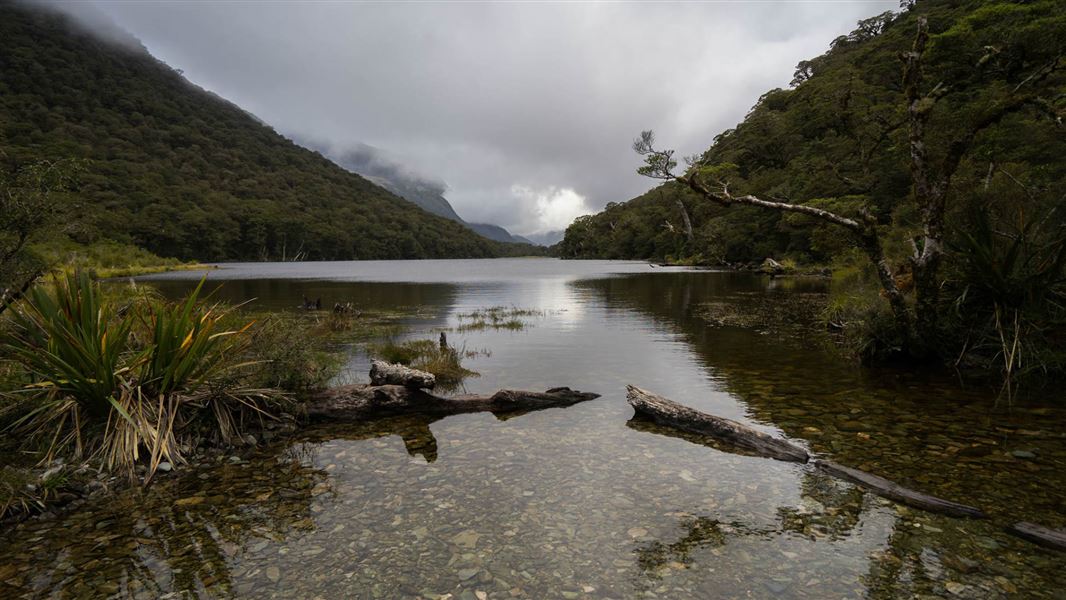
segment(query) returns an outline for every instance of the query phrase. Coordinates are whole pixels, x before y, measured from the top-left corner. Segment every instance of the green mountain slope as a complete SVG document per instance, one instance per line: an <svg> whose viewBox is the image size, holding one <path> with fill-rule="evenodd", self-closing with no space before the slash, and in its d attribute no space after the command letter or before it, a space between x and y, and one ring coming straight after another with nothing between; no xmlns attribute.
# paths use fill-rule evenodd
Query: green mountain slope
<svg viewBox="0 0 1066 600"><path fill-rule="evenodd" d="M750 193L771 200L818 206L855 217L861 205L870 209L886 232L891 260L905 264L919 219L914 207L900 53L911 49L919 16L928 17L931 40L925 59L925 93L930 93L940 81L942 96L931 111L926 140L931 159L941 160L973 121L1014 92L1039 88L1047 102L1029 104L980 132L952 179L947 218L953 232L965 231L975 210L1008 222L1018 216L1013 211L1031 216L1051 214L1051 209L1062 205L1066 172L1066 134L1061 122L1065 96L1066 15L1061 0L1006 1L970 0L924 0L912 4L900 14L886 13L861 22L855 32L834 40L828 53L798 65L792 88L767 91L738 126L719 135L702 157L702 165L733 165L722 172L734 194ZM555 251L566 258L674 259L717 264L762 261L767 256L826 263L850 252L851 242L842 231L797 215L754 207L722 207L698 196L672 181L627 202L610 204L601 213L574 221ZM685 227L682 205L692 224L691 236ZM1052 218L1063 219L1066 207Z"/></svg>
<svg viewBox="0 0 1066 600"><path fill-rule="evenodd" d="M491 257L523 250L484 239L455 222L428 213L380 187L289 141L238 107L189 83L176 71L150 56L145 49L103 41L85 32L67 16L4 1L0 7L0 166L8 172L38 159L87 158L75 203L66 208L67 234L81 244L107 239L138 245L160 255L198 260L366 259L450 257Z"/></svg>

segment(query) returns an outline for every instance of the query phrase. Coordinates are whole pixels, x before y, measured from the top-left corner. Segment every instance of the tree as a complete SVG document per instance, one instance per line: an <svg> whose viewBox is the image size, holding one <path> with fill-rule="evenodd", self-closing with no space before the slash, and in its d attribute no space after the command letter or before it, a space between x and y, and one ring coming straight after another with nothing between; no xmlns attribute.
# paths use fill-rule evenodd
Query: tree
<svg viewBox="0 0 1066 600"><path fill-rule="evenodd" d="M58 193L68 190L79 165L71 161L38 161L8 174L0 174L0 314L16 300L44 273L46 266L29 248L30 243L53 223L58 207L57 199Z"/></svg>
<svg viewBox="0 0 1066 600"><path fill-rule="evenodd" d="M738 164L715 161L707 154L691 159L685 172L677 176L673 150L656 150L652 131L645 131L634 143L635 151L646 158L638 173L652 178L678 182L703 198L722 206L745 205L806 216L846 231L873 267L899 329L904 332L911 354L925 354L937 340L945 219L953 178L982 132L1024 109L1048 116L1061 127L1061 94L1052 76L1062 68L1061 44L1025 53L1025 60L1019 62L1007 38L998 46L986 44L978 64L965 64L969 49L984 38L973 33L975 22L1004 16L976 11L963 22L937 37L939 57L962 56L954 62L942 58L936 66L940 74L954 76L952 87L941 81L930 87L924 82L930 37L925 16L916 18L917 30L910 48L901 54L903 73L901 119L887 121L884 117L856 119L855 110L847 101L851 94L844 94L833 108L844 117L830 114L824 118L839 120L839 131L855 130L849 121L861 120L875 125L876 132L865 137L879 144L904 131L913 203L919 216L921 234L913 239L910 266L914 273L915 304L911 309L887 259L876 208L862 204L853 216L815 206L812 198L806 203L775 199L735 191L731 182L741 178ZM893 22L887 15L860 23L862 41L883 32ZM933 131L929 122L938 106L944 106L942 120ZM977 28L984 37L995 36L995 30ZM829 165L837 179L850 180ZM1023 11L1027 8L1006 7L1006 11Z"/></svg>

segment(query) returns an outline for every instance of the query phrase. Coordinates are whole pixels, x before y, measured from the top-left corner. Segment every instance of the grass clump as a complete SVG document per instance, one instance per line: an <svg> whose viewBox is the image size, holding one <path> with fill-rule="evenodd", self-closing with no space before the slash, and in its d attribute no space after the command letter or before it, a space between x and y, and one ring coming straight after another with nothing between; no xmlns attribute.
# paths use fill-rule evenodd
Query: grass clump
<svg viewBox="0 0 1066 600"><path fill-rule="evenodd" d="M535 317L543 317L546 313L541 310L496 306L497 307L482 308L466 313L460 313L456 315L459 323L453 330L460 333L488 330L505 330L516 331L523 330L531 325L522 318Z"/></svg>
<svg viewBox="0 0 1066 600"><path fill-rule="evenodd" d="M330 349L326 334L336 332L330 321L322 322L285 315L271 314L263 317L251 333L251 358L258 363L257 368L248 376L257 386L280 389L298 396L323 388L337 375L343 364L343 357Z"/></svg>
<svg viewBox="0 0 1066 600"><path fill-rule="evenodd" d="M36 285L10 316L9 332L4 345L5 353L21 367L25 386L8 392L24 396L24 411L7 429L30 442L44 442L46 461L62 453L98 460L109 470L124 470L132 476L136 465L145 464L147 481L164 460L173 465L185 463L185 453L205 438L226 444L238 438L251 421L272 417L287 403L286 395L274 388L249 386L245 369L258 361L248 360L251 322L229 329L230 311L220 305L209 305L199 298L203 282L181 302L169 303L142 293L124 304L106 296L85 272L75 272L56 279L51 286Z"/></svg>
<svg viewBox="0 0 1066 600"><path fill-rule="evenodd" d="M436 377L438 385L445 389L456 389L468 378L481 376L477 372L466 368L462 365L463 360L488 355L488 351L476 350L468 350L464 347L458 349L450 346L443 346L434 340L410 340L402 342L390 341L369 347L373 357L387 362L400 364L431 373Z"/></svg>
<svg viewBox="0 0 1066 600"><path fill-rule="evenodd" d="M42 471L22 468L7 465L0 468L0 517L28 515L41 511L51 504L73 497L69 489L72 485L81 485L74 479L79 479L78 475L62 464Z"/></svg>

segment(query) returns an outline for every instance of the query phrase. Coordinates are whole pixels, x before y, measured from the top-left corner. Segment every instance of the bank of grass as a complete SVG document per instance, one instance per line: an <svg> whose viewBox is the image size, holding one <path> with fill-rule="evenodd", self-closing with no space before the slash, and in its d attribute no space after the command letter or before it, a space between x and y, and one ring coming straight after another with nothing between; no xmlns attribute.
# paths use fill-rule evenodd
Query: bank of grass
<svg viewBox="0 0 1066 600"><path fill-rule="evenodd" d="M43 264L52 265L55 271L71 273L76 271L89 273L92 278L101 279L130 277L179 270L200 270L213 269L213 266L196 263L183 262L173 258L163 258L143 248L110 240L101 240L88 244L80 244L63 235L57 235L40 244L34 246L33 251L39 258Z"/></svg>

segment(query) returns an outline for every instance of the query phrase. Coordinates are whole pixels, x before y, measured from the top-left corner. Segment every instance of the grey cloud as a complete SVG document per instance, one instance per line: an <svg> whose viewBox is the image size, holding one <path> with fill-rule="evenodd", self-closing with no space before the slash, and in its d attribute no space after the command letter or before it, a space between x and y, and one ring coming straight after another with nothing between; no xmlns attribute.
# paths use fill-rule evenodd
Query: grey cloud
<svg viewBox="0 0 1066 600"><path fill-rule="evenodd" d="M764 91L787 84L797 61L822 53L833 38L852 29L857 20L898 6L895 0L846 3L812 2L704 3L159 3L97 2L101 9L142 40L153 54L184 72L190 80L233 101L293 138L323 140L334 148L381 148L410 174L449 186L448 198L465 220L498 223L519 234L557 229L568 210L542 209L562 189L578 194L589 211L637 195L653 183L634 174L639 161L629 146L640 129L655 128L661 140L686 155L704 150L716 134L735 125Z"/></svg>
<svg viewBox="0 0 1066 600"><path fill-rule="evenodd" d="M373 179L400 182L407 186L416 188L425 193L444 195L447 190L447 184L442 180L417 173L408 165L401 163L399 159L378 148L362 143L356 143L350 146L345 146L329 143L301 142L298 134L294 139L306 147L318 150L347 169Z"/></svg>

